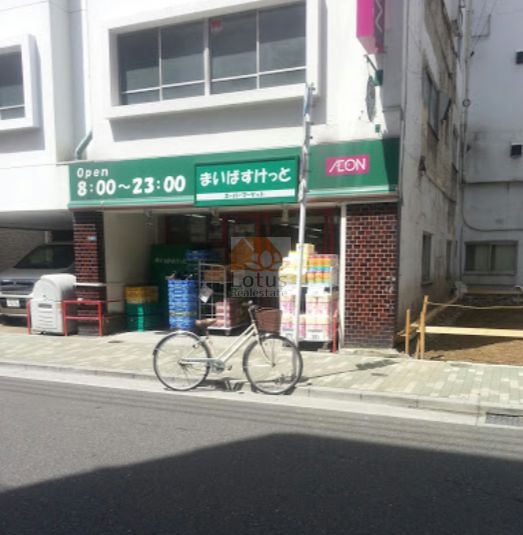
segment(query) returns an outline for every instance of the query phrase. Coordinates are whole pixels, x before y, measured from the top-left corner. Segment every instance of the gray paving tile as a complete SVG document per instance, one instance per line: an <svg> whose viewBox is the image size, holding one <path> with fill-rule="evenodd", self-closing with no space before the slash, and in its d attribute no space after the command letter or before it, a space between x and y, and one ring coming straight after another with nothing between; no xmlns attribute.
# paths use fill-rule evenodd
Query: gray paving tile
<svg viewBox="0 0 523 535"><path fill-rule="evenodd" d="M348 353L304 352L304 374L313 387L325 387L378 394L416 396L488 402L500 402L523 405L523 366L499 366L483 364L420 360L399 356L395 357L366 354L362 351ZM69 366L84 369L95 369L147 374L152 374L152 350L161 337L159 333L124 333L107 337L59 336L32 335L4 332L0 328L0 361L30 363L42 365ZM231 378L242 379L241 352L230 361L232 368L229 374ZM231 341L218 338L212 340L213 347L217 352Z"/></svg>

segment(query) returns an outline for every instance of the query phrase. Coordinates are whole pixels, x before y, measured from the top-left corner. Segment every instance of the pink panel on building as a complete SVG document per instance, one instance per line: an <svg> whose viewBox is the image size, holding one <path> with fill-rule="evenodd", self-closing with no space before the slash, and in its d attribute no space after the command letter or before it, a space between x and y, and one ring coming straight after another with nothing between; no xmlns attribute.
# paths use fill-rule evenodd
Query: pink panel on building
<svg viewBox="0 0 523 535"><path fill-rule="evenodd" d="M376 53L380 53L384 51L384 18L385 0L357 0L357 23L356 34L358 39L367 52L372 54Z"/></svg>

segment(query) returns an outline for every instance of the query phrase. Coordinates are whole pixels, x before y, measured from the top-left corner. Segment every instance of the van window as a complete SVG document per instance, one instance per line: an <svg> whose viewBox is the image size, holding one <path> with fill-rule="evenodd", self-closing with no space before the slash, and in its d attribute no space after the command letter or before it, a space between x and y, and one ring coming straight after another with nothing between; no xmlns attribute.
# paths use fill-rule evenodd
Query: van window
<svg viewBox="0 0 523 535"><path fill-rule="evenodd" d="M45 244L34 249L19 261L14 267L24 269L65 269L72 265L74 260L74 253L72 244Z"/></svg>

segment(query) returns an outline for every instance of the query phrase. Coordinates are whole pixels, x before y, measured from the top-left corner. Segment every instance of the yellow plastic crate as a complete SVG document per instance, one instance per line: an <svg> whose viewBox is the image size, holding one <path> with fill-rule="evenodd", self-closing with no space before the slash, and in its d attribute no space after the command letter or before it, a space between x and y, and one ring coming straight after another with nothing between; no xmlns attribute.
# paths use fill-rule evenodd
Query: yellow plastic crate
<svg viewBox="0 0 523 535"><path fill-rule="evenodd" d="M125 299L126 303L131 304L138 304L151 303L158 302L158 286L129 286L125 288Z"/></svg>

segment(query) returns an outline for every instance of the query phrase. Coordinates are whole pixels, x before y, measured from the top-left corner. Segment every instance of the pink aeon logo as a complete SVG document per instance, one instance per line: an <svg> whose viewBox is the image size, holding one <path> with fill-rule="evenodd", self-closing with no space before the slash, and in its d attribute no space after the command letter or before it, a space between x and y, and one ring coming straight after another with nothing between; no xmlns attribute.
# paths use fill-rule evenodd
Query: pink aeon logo
<svg viewBox="0 0 523 535"><path fill-rule="evenodd" d="M325 172L326 176L334 176L358 174L365 174L369 172L370 168L370 154L361 154L363 155L339 156L326 158L325 165Z"/></svg>

